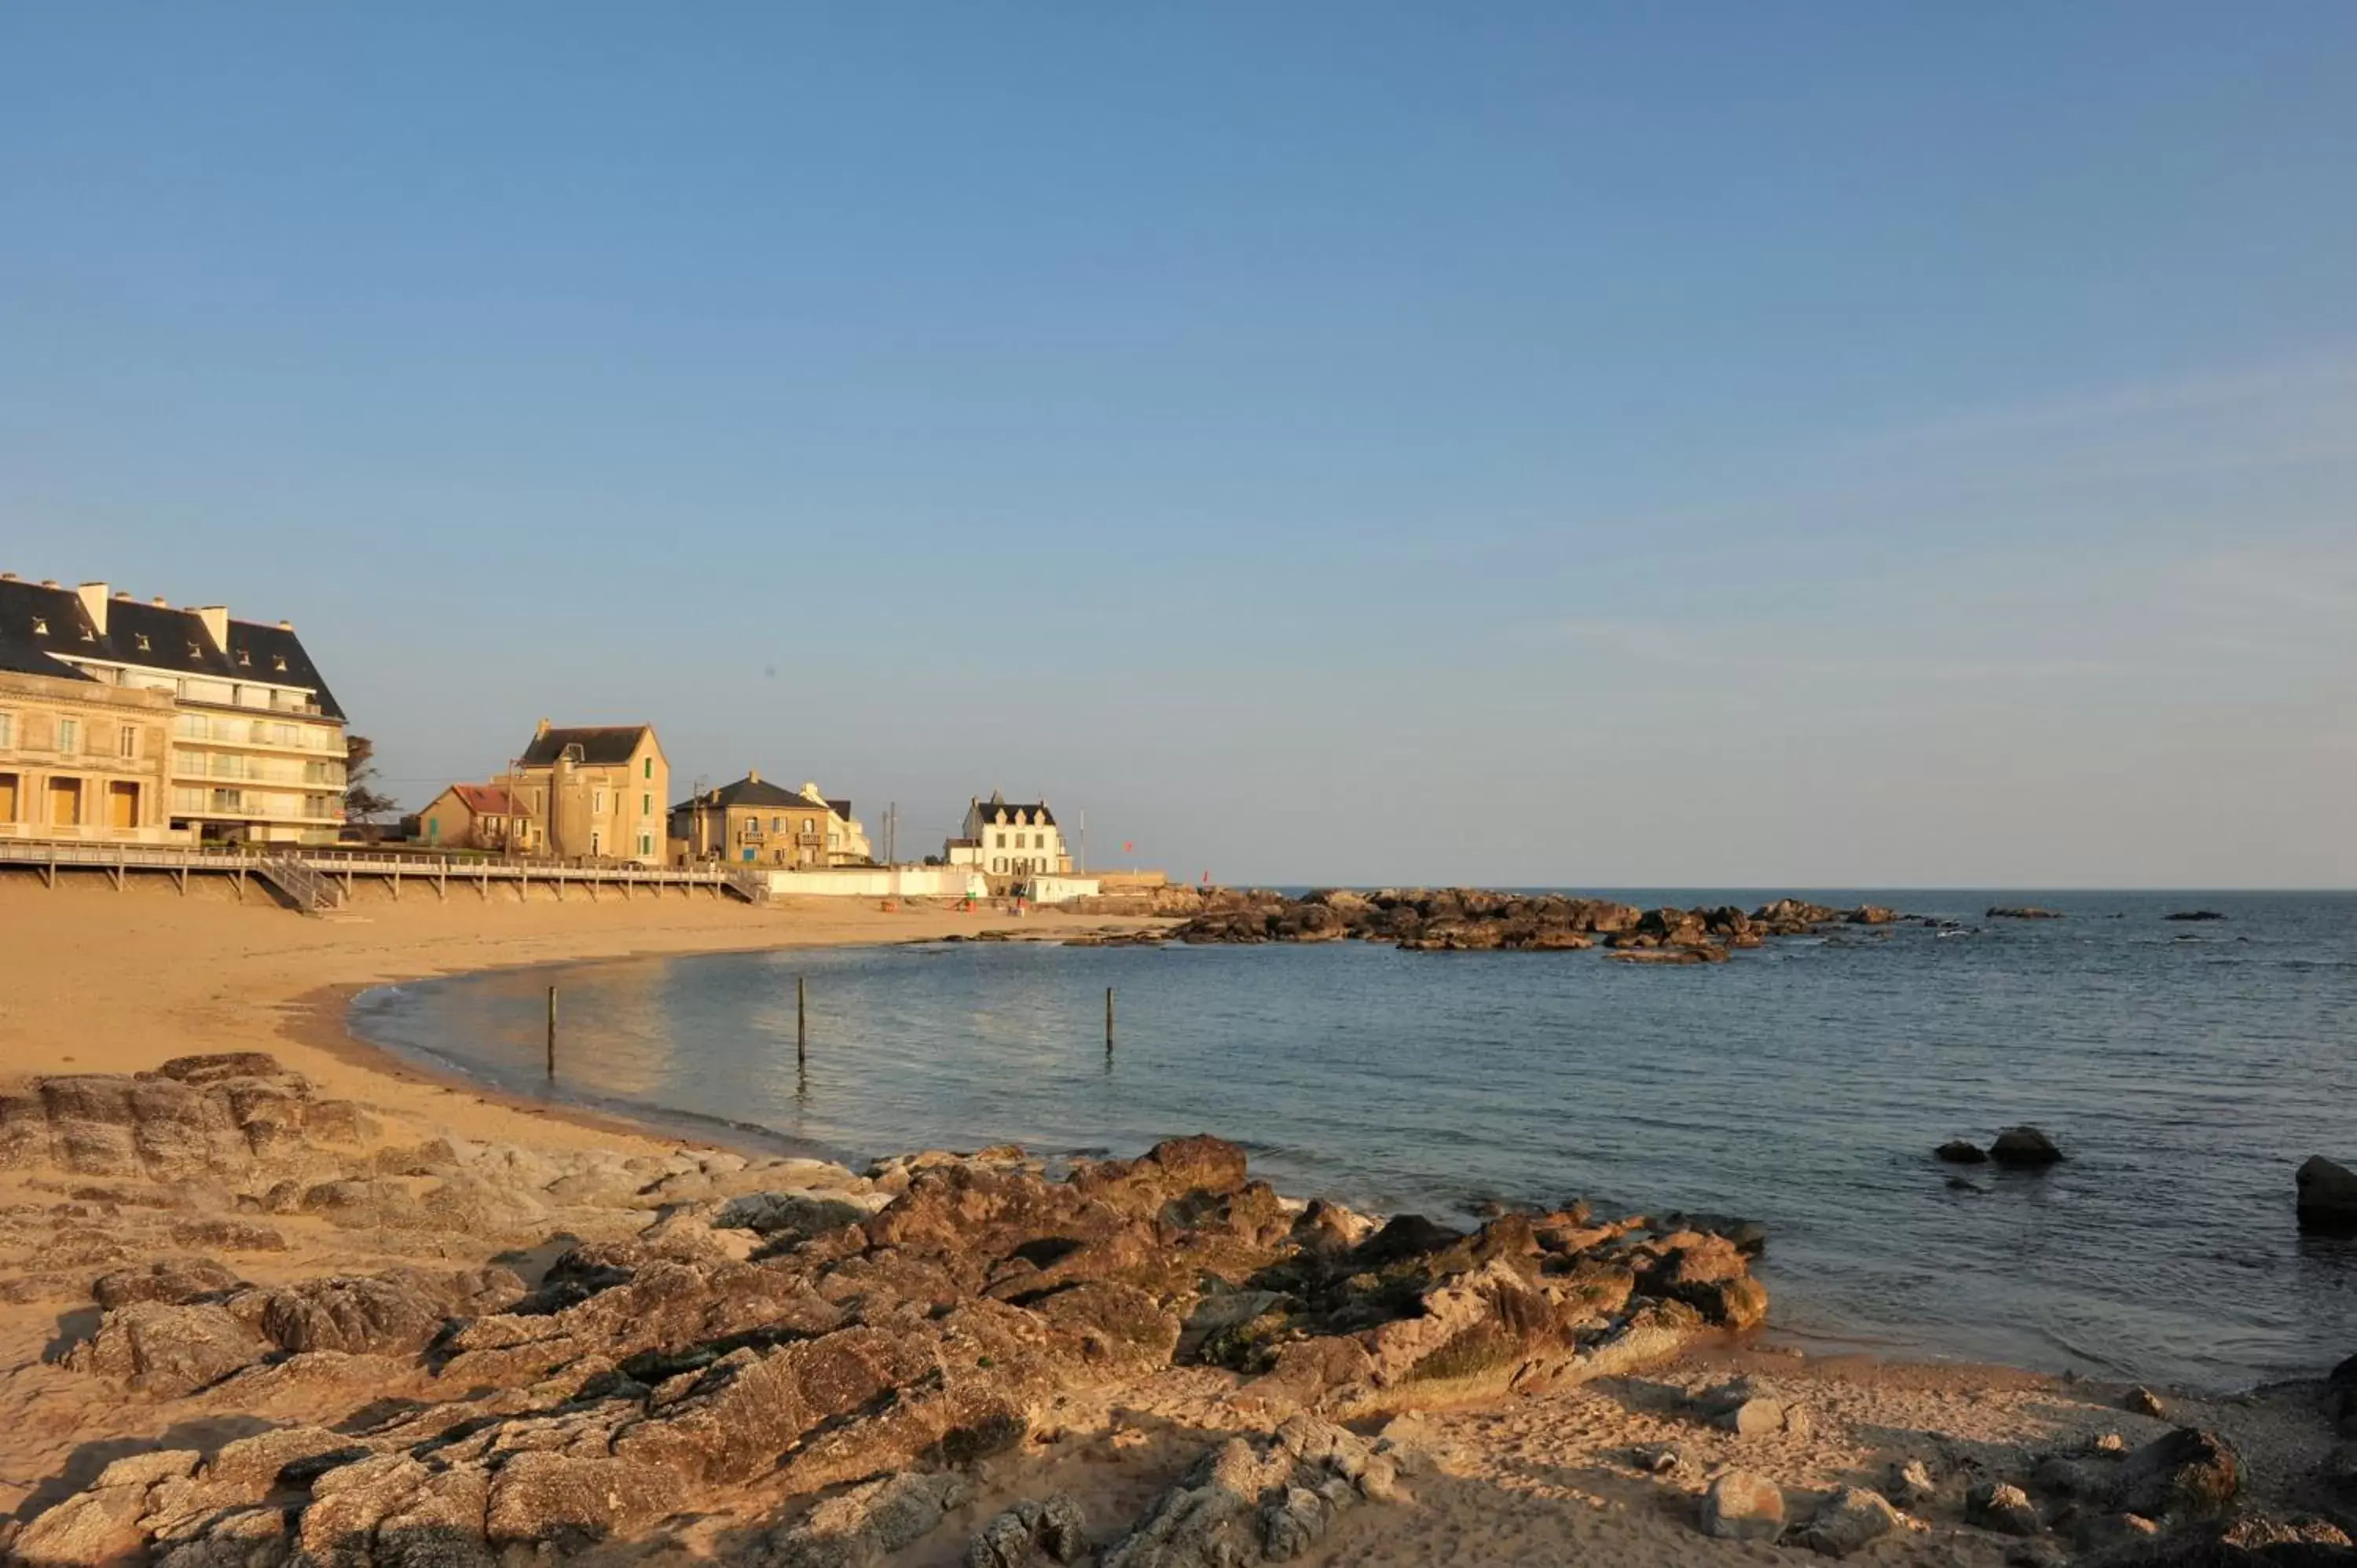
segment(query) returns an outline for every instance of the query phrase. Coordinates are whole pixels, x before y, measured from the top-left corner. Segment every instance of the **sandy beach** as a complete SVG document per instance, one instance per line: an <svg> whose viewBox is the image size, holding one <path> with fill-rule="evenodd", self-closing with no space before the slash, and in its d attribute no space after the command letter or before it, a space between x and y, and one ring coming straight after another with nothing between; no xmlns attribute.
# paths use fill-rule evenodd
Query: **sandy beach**
<svg viewBox="0 0 2357 1568"><path fill-rule="evenodd" d="M552 1262L584 1244L692 1263L715 1291L703 1336L730 1340L751 1235L726 1229L731 1201L788 1202L859 1216L891 1205L910 1181L744 1156L443 1081L349 1038L341 1010L358 987L458 971L634 954L910 940L1014 926L1003 913L688 900L511 905L365 897L347 918L312 920L210 889L68 881L53 891L27 877L0 881L0 1092L59 1075L150 1073L171 1058L263 1051L303 1082L308 1118L291 1183L255 1174L183 1182L91 1177L31 1158L0 1172L0 1512L32 1561L281 1562L279 1537L231 1553L221 1532L265 1512L231 1498L224 1446L284 1429L336 1430L388 1461L422 1410L447 1408L447 1432L578 1411L639 1365L623 1338L556 1365L487 1374L461 1395L438 1359L330 1337L222 1373L167 1367L153 1350L113 1364L108 1324L192 1293L101 1312L92 1280L205 1263L250 1289L394 1271L502 1269L545 1294ZM1349 1424L1400 1484L1345 1486L1288 1553L1300 1562L1384 1564L1588 1561L1651 1567L1770 1560L1790 1548L1706 1533L1704 1494L1729 1469L1767 1476L1796 1526L1918 1461L1926 1485L1850 1551L1874 1563L1994 1564L2117 1549L2133 1451L2183 1426L2218 1434L2238 1457L2234 1507L2281 1515L2330 1507L2335 1434L2312 1386L2215 1400L2161 1391L2160 1415L2125 1409L2127 1390L1990 1369L1891 1367L1697 1334L1660 1365L1531 1393L1468 1386L1403 1410L1397 1399ZM623 1511L597 1530L542 1536L538 1551L631 1561L957 1563L1006 1507L1059 1493L1086 1512L1092 1551L1103 1551L1221 1441L1273 1442L1278 1379L1097 1353L1083 1326L1074 1354L1088 1374L1041 1373L1018 1440L960 1466L924 1449L940 1483L922 1530L904 1540L864 1516L852 1545L812 1535L847 1482L899 1469L893 1443L813 1469L810 1440L729 1481ZM1966 1493L2040 1474L2038 1527L2007 1534ZM1713 1412L1735 1378L1785 1412L1771 1430L1742 1430ZM1121 924L1103 917L1030 916L1022 928L1049 936ZM375 1545L348 1561L421 1562L370 1515ZM1028 1312L974 1297L985 1339ZM1039 1201L1028 1176L982 1174L1016 1197ZM850 1302L852 1322L920 1326ZM468 1274L465 1289L491 1303L501 1285Z"/></svg>

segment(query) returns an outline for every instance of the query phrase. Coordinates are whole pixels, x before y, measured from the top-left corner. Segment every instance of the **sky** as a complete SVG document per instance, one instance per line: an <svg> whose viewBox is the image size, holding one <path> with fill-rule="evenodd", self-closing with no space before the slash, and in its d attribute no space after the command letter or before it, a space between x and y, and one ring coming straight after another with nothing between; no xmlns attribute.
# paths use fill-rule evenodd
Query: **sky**
<svg viewBox="0 0 2357 1568"><path fill-rule="evenodd" d="M1088 819L1092 859L1234 882L1770 886L2357 886L2357 8L2339 0L1986 5L791 5L21 3L0 6L0 568L294 621L404 804L501 768L536 721L656 724L676 780L814 779L920 854L994 788Z"/></svg>

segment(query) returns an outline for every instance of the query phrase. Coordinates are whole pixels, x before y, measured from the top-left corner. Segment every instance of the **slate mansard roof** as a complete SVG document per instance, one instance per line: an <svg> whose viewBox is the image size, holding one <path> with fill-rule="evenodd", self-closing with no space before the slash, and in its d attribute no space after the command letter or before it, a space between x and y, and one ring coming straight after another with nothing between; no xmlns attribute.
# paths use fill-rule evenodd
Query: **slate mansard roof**
<svg viewBox="0 0 2357 1568"><path fill-rule="evenodd" d="M215 644L199 613L120 596L107 599L102 631L75 589L0 577L0 668L28 673L72 675L59 656L130 666L167 673L309 689L323 714L342 723L346 716L296 634L289 628L229 619L226 649Z"/></svg>

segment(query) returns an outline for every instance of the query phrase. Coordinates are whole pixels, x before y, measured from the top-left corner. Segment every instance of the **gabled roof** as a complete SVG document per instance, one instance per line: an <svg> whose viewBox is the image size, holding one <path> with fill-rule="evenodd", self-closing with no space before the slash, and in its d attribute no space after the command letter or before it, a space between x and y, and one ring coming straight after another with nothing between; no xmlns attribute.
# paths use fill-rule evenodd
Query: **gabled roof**
<svg viewBox="0 0 2357 1568"><path fill-rule="evenodd" d="M487 784L457 783L450 786L449 790L471 811L478 815L505 816L517 814L509 790L504 787Z"/></svg>
<svg viewBox="0 0 2357 1568"><path fill-rule="evenodd" d="M538 733L520 758L526 767L553 765L570 746L581 747L580 761L587 765L612 765L629 762L643 737L651 736L651 726L643 725L550 728Z"/></svg>

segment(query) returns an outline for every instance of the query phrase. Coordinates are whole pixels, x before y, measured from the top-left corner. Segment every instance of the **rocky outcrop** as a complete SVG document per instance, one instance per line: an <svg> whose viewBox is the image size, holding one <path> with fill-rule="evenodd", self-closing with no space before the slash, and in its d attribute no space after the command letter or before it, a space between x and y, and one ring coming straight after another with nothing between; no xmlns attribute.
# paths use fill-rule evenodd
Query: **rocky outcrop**
<svg viewBox="0 0 2357 1568"><path fill-rule="evenodd" d="M1390 1456L1343 1428L1312 1418L1296 1416L1267 1439L1232 1439L1208 1452L1181 1482L1156 1502L1137 1523L1100 1558L1103 1568L1244 1568L1255 1563L1291 1561L1317 1543L1337 1514L1362 1499L1384 1500L1392 1495L1395 1471Z"/></svg>
<svg viewBox="0 0 2357 1568"><path fill-rule="evenodd" d="M1168 934L1189 943L1315 942L1351 940L1386 942L1417 951L1573 951L1604 944L1633 961L1695 963L1724 959L1729 950L1757 947L1769 937L1797 935L1831 924L1885 925L1902 918L1876 905L1846 911L1786 897L1749 912L1734 907L1644 909L1614 901L1551 895L1520 895L1473 889L1385 890L1371 894L1325 889L1294 900L1274 893L1225 894Z"/></svg>
<svg viewBox="0 0 2357 1568"><path fill-rule="evenodd" d="M96 1335L70 1354L71 1369L163 1400L206 1390L213 1409L301 1408L304 1422L105 1477L41 1515L27 1536L47 1552L144 1552L167 1568L303 1559L350 1564L488 1563L512 1547L564 1552L659 1530L673 1516L739 1507L756 1482L765 1508L753 1556L771 1564L874 1562L937 1527L979 1461L1014 1447L1071 1398L1190 1359L1243 1373L1226 1396L1238 1423L1277 1423L1275 1435L1222 1447L1107 1562L1282 1561L1308 1548L1340 1508L1395 1495L1395 1460L1330 1421L1480 1390L1534 1387L1643 1368L1713 1331L1756 1323L1766 1303L1735 1240L1710 1230L1637 1219L1597 1222L1583 1209L1500 1216L1472 1232L1403 1219L1378 1230L1329 1204L1297 1209L1254 1178L1234 1144L1195 1136L1047 1179L1014 1151L902 1161L885 1175L901 1190L880 1208L855 1188L834 1199L779 1186L777 1165L671 1171L695 1197L660 1208L636 1239L577 1241L531 1291L505 1270L398 1270L258 1287L208 1271L116 1271ZM1082 1526L1046 1506L985 1531L998 1560L1074 1551ZM543 1195L567 1175L514 1164L513 1183Z"/></svg>
<svg viewBox="0 0 2357 1568"><path fill-rule="evenodd" d="M1985 911L1985 918L2021 920L2046 920L2064 918L2061 912L2033 906L2012 906L2008 907L1991 907Z"/></svg>
<svg viewBox="0 0 2357 1568"><path fill-rule="evenodd" d="M2297 1214L2298 1224L2304 1229L2332 1232L2357 1232L2357 1173L2320 1155L2314 1155L2302 1164L2296 1174Z"/></svg>
<svg viewBox="0 0 2357 1568"><path fill-rule="evenodd" d="M193 1177L242 1176L274 1157L317 1145L355 1146L380 1131L368 1114L349 1101L317 1098L307 1081L264 1053L242 1052L174 1058L152 1072L131 1075L65 1075L38 1079L23 1090L0 1096L0 1167L49 1166L81 1175L169 1181Z"/></svg>

